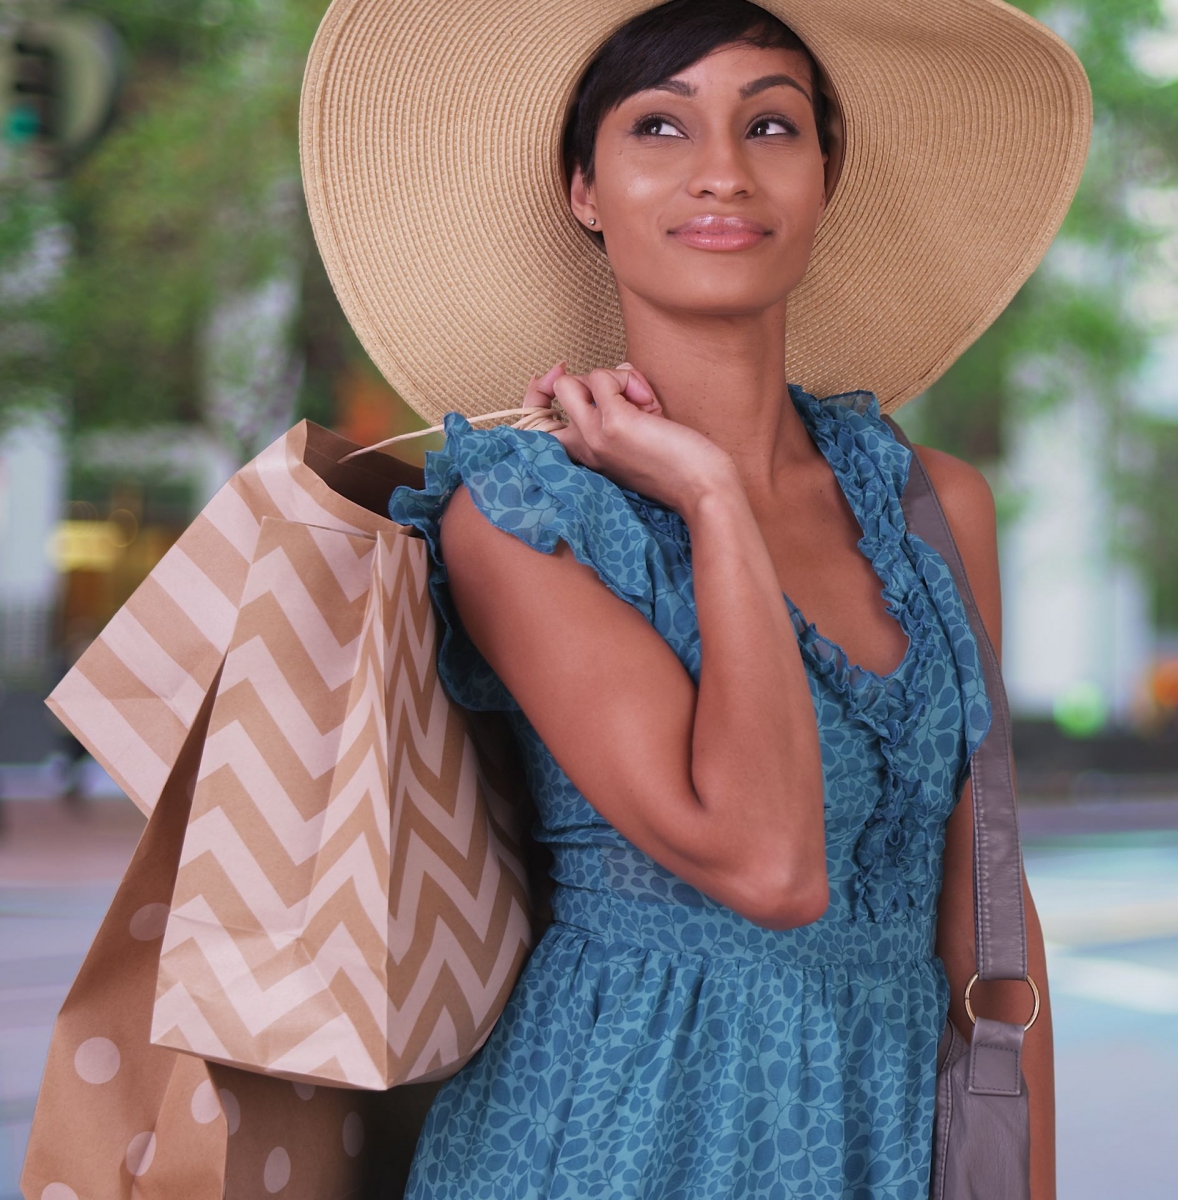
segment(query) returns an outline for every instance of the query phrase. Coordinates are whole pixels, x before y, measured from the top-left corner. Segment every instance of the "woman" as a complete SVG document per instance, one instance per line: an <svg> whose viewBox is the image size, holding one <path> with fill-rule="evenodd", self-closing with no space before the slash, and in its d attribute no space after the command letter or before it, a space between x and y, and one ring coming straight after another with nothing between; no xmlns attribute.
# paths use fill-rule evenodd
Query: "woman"
<svg viewBox="0 0 1178 1200"><path fill-rule="evenodd" d="M763 8L737 0L675 0L641 12L606 39L580 80L563 136L569 209L608 257L624 325L626 362L571 375L561 362L527 386L525 409L561 408L568 423L475 430L459 410L445 415L445 450L427 455L425 489L397 488L389 512L429 540L432 596L444 623L438 670L452 698L470 708L506 711L522 748L539 817L534 834L553 851L553 917L486 1044L437 1094L419 1139L406 1193L411 1200L499 1197L918 1197L928 1194L937 1046L947 1012L968 1032L961 994L974 969L969 759L990 725L977 648L945 562L905 529L900 500L910 461L868 391L817 397L782 378L782 352L802 365L838 314L808 293L826 236L818 283L847 305L895 306L897 316L868 357L849 335L829 353L877 378L873 355L904 376L887 394L892 407L927 385L993 319L1049 242L1079 174L1036 189L1013 172L1002 196L1003 153L979 169L958 126L891 134L906 157L865 185L855 120L883 137L905 91L937 92L907 78L899 49L927 37L950 67L964 28L1019 69L1030 48L1064 55L1042 28L998 5L884 5L861 64L887 80L874 118L844 66L845 132L816 60L796 34ZM1001 631L993 496L980 472L949 455L922 447L995 647ZM1031 974L1043 991L1043 1012L1026 1039L1023 1066L1032 1105L1033 1198L1054 1198L1052 1048L1042 933L1026 891ZM998 224L1007 209L1017 252L983 288L969 222ZM859 241L864 266L830 267L836 235L823 225L842 171L851 172L857 226L838 226L839 248ZM824 20L777 3L810 22L833 60L860 35L857 5L831 5ZM979 1010L1010 1021L1025 1020L1026 988L993 984L975 990ZM389 354L368 313L340 293L393 378L421 395L420 378ZM941 245L945 204L962 205L960 258ZM920 172L931 163L957 180L930 202ZM590 38L545 27L568 61ZM503 245L524 223L479 231L478 244ZM1076 153L1075 129L1028 133ZM945 70L941 118L961 100ZM963 305L951 293L962 278L977 288ZM798 299L801 358L790 357ZM888 220L910 202L916 226ZM1054 187L1046 209L1025 208ZM516 196L500 196L505 224Z"/></svg>

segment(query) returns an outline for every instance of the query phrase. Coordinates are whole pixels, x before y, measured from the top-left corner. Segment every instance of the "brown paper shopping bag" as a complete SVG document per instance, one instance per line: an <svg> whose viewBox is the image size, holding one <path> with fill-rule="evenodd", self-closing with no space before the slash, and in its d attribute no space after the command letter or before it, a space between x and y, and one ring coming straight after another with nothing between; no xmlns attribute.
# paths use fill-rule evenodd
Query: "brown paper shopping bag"
<svg viewBox="0 0 1178 1200"><path fill-rule="evenodd" d="M520 819L530 802L502 713L470 713L448 699L433 661L438 630L427 587L427 545L420 535L383 515L393 486L423 483L420 469L383 455L340 461L355 445L303 421L237 473L211 501L50 696L51 708L146 812L150 812L217 671L226 670L210 726L216 747L207 747L162 966L153 1036L160 1044L297 1080L376 1088L451 1075L479 1048L500 1012L536 937Z"/></svg>
<svg viewBox="0 0 1178 1200"><path fill-rule="evenodd" d="M104 922L56 1021L20 1184L26 1200L244 1200L277 1193L287 1200L359 1200L365 1127L372 1123L375 1105L391 1098L329 1088L304 1088L253 1073L210 1065L198 1058L151 1045L149 1035L161 941L210 704L198 714ZM380 1126L388 1128L389 1116L381 1113Z"/></svg>
<svg viewBox="0 0 1178 1200"><path fill-rule="evenodd" d="M246 585L266 520L358 537L368 548L382 532L408 544L409 537L383 515L393 486L422 486L421 469L386 457L339 463L354 445L304 421L237 473L213 499L52 693L48 705L150 818L143 841L59 1020L38 1105L22 1187L28 1200L57 1200L135 1196L234 1197L349 1194L336 1168L355 1151L361 1126L375 1129L357 1160L368 1193L390 1200L399 1195L436 1082L420 1082L374 1093L288 1082L148 1044L160 950L219 674L238 625ZM450 703L438 683L429 649L424 672L409 672L391 696L388 760L407 782L417 769L442 813L469 809L471 746L477 763L496 778L513 748L499 714L470 714ZM405 599L418 622L433 618L423 597L425 543L414 537ZM431 932L430 908L443 912L454 877L423 878L415 931ZM544 893L543 849L530 840L525 819L522 832L533 896ZM194 981L188 1023L199 1004L223 1002ZM291 1142L310 1151L321 1171L302 1167ZM432 635L423 624L416 629L417 656L426 652ZM479 876L466 881L469 895L478 896L483 863L470 859ZM486 793L476 787L474 817L488 804ZM544 907L533 905L536 935L546 919ZM510 889L518 886L519 872L503 868ZM256 899L243 882L237 901ZM494 966L500 955L489 943L487 959Z"/></svg>
<svg viewBox="0 0 1178 1200"><path fill-rule="evenodd" d="M270 517L370 536L395 525L384 515L391 490L399 484L422 486L422 469L386 456L369 456L343 465L338 460L356 446L304 420L237 472L215 495L49 696L47 704L146 815L154 808L198 711L226 655L263 518Z"/></svg>
<svg viewBox="0 0 1178 1200"><path fill-rule="evenodd" d="M435 620L426 586L425 542L390 522L375 537L266 517L262 522L213 707L161 956L152 1040L207 1058L307 1082L375 1089L450 1076L481 1047L500 1013L532 942L530 900L512 798L519 782L493 739L477 750L468 721L456 719L434 670Z"/></svg>

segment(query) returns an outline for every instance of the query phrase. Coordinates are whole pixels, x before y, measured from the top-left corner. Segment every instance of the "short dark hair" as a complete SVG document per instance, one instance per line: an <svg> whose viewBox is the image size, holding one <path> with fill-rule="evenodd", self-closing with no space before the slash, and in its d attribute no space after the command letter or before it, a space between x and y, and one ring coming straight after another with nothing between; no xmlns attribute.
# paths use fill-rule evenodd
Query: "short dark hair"
<svg viewBox="0 0 1178 1200"><path fill-rule="evenodd" d="M562 148L567 183L571 181L574 168L579 164L587 185L594 181L594 147L599 126L607 113L632 95L666 81L721 46L736 43L801 51L810 63L814 112L821 149L828 151L827 100L819 85L820 73L814 57L795 32L768 11L746 0L672 0L638 15L615 31L585 70L564 130Z"/></svg>

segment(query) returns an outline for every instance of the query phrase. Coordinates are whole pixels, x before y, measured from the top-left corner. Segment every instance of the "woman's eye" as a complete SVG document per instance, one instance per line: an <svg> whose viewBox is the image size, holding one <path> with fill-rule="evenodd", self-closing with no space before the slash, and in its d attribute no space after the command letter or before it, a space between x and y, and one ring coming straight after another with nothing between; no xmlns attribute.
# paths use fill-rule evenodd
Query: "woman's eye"
<svg viewBox="0 0 1178 1200"><path fill-rule="evenodd" d="M762 117L757 120L751 128L754 131L760 129L765 126L778 126L784 130L787 135L796 135L798 131L797 127L791 122L783 118L777 117Z"/></svg>
<svg viewBox="0 0 1178 1200"><path fill-rule="evenodd" d="M654 136L670 136L666 134L657 132L658 126L665 126L674 135L679 136L678 132L667 118L655 115L651 115L640 119L634 126L635 132L642 134L650 134Z"/></svg>

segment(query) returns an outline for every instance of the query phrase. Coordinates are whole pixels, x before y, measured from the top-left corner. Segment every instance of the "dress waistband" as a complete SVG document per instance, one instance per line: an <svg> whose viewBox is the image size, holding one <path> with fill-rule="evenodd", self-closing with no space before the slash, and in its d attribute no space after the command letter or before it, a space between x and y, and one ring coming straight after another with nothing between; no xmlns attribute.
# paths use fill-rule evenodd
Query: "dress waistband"
<svg viewBox="0 0 1178 1200"><path fill-rule="evenodd" d="M691 953L731 959L775 960L785 966L808 968L863 966L930 959L935 953L935 922L923 915L882 923L867 920L852 921L837 912L807 925L779 931L762 927L719 905L696 908L687 905L625 898L613 892L557 885L550 898L554 922L584 930L611 943L672 953Z"/></svg>

